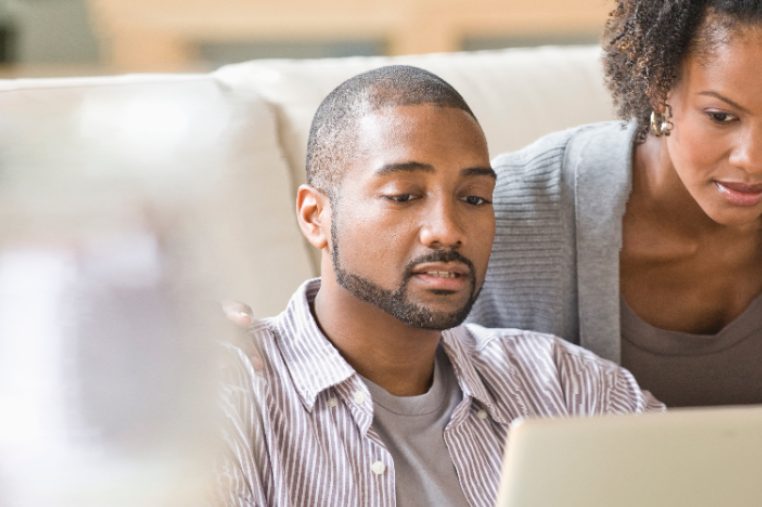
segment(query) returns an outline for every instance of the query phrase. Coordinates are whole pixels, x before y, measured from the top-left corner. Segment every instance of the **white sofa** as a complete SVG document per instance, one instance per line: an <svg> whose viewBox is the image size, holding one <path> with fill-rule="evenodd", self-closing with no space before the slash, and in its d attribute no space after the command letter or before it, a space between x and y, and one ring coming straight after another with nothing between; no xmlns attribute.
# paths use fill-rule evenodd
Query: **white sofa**
<svg viewBox="0 0 762 507"><path fill-rule="evenodd" d="M174 75L136 75L88 78L0 80L0 198L35 207L50 196L99 195L105 203L140 182L151 182L150 191L167 200L191 187L217 211L199 219L198 241L217 245L224 255L207 265L208 275L219 282L211 297L229 297L249 302L260 316L278 312L301 281L316 274L316 256L301 238L293 215L294 188L304 180L303 162L310 119L320 100L342 80L365 69L392 63L412 64L431 70L449 81L463 94L484 127L492 155L520 147L546 132L613 117L611 104L602 82L598 47L543 47L535 48L388 58L384 57L313 60L261 60L226 66L208 74ZM107 175L108 191L91 182Z"/></svg>

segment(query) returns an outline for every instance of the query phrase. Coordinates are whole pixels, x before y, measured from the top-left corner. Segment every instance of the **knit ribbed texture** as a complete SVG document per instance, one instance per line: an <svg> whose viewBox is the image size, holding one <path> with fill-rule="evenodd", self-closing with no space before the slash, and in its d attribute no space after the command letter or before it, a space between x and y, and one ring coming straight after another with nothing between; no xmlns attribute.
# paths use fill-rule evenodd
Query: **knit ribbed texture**
<svg viewBox="0 0 762 507"><path fill-rule="evenodd" d="M635 125L622 122L602 122L548 135L522 150L497 157L493 164L499 176L494 198L497 230L485 286L468 320L492 327L513 327L551 333L586 347L602 357L618 362L620 358L621 334L619 319L619 260L622 218L630 190Z"/></svg>
<svg viewBox="0 0 762 507"><path fill-rule="evenodd" d="M485 286L468 320L490 327L511 327L551 333L577 342L575 303L567 296L575 291L570 275L574 272L574 237L573 214L561 212L569 198L563 181L562 164L572 131L565 131L544 138L520 151L499 156L493 163L498 176L494 197L494 206L496 217L496 233Z"/></svg>

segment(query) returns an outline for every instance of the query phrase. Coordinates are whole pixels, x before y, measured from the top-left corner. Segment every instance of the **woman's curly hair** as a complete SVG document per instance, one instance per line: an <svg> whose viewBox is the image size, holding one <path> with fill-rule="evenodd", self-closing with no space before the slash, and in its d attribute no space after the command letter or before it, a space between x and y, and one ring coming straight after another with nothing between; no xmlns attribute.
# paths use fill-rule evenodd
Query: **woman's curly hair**
<svg viewBox="0 0 762 507"><path fill-rule="evenodd" d="M603 34L604 68L607 85L611 91L618 114L624 119L634 118L638 125L638 140L644 140L648 130L650 114L654 106L665 102L668 94L678 80L682 63L687 55L695 49L710 50L712 45L724 39L722 34L740 24L746 26L762 25L762 0L617 0L617 6L610 14Z"/></svg>

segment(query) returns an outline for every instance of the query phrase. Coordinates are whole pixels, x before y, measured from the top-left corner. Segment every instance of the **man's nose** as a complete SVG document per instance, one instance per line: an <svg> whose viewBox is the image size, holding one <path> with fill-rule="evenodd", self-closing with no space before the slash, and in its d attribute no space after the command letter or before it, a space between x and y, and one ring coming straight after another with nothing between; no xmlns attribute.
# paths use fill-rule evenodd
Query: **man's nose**
<svg viewBox="0 0 762 507"><path fill-rule="evenodd" d="M439 201L426 212L420 230L420 242L431 249L440 249L444 248L455 249L461 247L465 239L464 228L462 221L458 214L457 203L453 203L449 199Z"/></svg>

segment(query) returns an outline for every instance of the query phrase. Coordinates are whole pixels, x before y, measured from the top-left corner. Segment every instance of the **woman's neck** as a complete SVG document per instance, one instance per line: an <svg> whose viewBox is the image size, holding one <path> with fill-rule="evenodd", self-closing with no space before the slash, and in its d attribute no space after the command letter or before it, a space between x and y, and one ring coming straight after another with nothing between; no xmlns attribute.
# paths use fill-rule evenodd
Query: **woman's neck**
<svg viewBox="0 0 762 507"><path fill-rule="evenodd" d="M649 135L643 143L636 146L634 151L631 204L638 208L638 215L655 220L663 225L674 229L675 237L698 238L707 234L713 235L725 228L712 220L702 209L687 190L674 168L663 138Z"/></svg>

